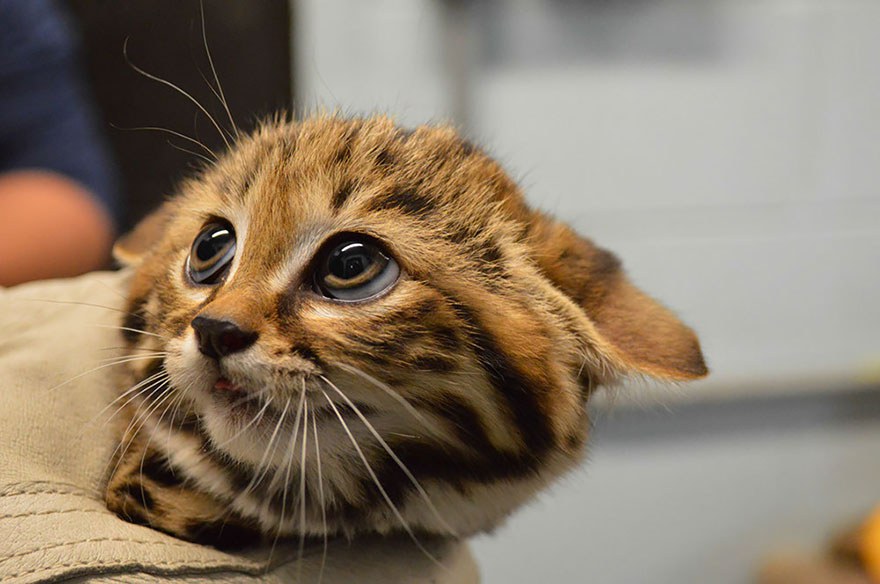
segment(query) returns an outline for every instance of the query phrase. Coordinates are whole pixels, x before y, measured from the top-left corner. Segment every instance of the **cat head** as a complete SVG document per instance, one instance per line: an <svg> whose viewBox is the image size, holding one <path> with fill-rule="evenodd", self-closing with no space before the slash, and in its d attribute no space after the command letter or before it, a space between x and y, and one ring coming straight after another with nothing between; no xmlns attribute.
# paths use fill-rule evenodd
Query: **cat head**
<svg viewBox="0 0 880 584"><path fill-rule="evenodd" d="M179 188L179 193L117 245L116 256L134 267L128 322L130 344L163 351L175 407L193 419L203 445L233 466L265 474L268 489L301 491L309 509L306 527L281 513L257 513L265 530L322 532L412 530L465 534L490 528L541 488L580 460L587 435L586 403L594 388L630 374L683 382L708 373L694 332L628 281L616 258L557 221L528 207L517 187L495 161L444 126L402 130L387 118L351 119L316 117L301 122L269 122ZM318 486L322 492L323 528L317 508Z"/></svg>

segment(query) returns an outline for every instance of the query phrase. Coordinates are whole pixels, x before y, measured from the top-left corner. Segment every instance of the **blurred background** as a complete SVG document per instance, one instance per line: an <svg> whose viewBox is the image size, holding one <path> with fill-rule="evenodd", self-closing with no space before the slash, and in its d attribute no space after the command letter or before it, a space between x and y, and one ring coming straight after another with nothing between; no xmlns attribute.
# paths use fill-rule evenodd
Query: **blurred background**
<svg viewBox="0 0 880 584"><path fill-rule="evenodd" d="M705 382L678 388L630 386L595 404L595 428L589 462L492 535L478 538L472 545L486 582L751 583L761 562L781 549L816 549L880 501L880 50L880 4L866 0L291 0L205 0L207 40L236 122L247 129L256 117L284 106L301 114L327 107L349 113L391 112L405 125L447 120L492 152L525 189L530 202L571 222L579 231L620 255L634 281L677 311L700 334L712 374ZM123 203L118 225L124 231L168 192L196 158L168 145L168 135L119 129L155 125L196 136L216 148L221 140L187 99L136 74L121 55L126 37L131 62L184 88L220 117L224 112L201 76L208 76L197 0L167 2L71 0L65 3L81 35L89 77L121 174Z"/></svg>

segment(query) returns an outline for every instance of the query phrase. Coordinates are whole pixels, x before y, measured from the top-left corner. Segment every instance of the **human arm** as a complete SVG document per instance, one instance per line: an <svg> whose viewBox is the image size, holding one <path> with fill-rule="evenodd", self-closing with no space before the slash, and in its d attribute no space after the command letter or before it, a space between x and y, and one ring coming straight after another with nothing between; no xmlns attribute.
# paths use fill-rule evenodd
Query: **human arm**
<svg viewBox="0 0 880 584"><path fill-rule="evenodd" d="M86 188L66 176L51 172L30 170L0 174L0 274L0 286L9 286L31 280L70 276L101 268L106 265L113 236L112 223L107 213Z"/></svg>

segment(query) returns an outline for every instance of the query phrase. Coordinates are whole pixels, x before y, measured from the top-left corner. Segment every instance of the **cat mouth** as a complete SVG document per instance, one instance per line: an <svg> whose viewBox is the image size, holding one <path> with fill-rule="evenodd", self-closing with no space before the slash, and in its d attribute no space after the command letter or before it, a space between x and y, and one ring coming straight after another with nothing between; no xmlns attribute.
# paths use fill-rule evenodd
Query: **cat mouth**
<svg viewBox="0 0 880 584"><path fill-rule="evenodd" d="M245 397L250 391L238 385L226 378L221 376L215 382L213 386L214 391L221 394L230 394L239 397Z"/></svg>
<svg viewBox="0 0 880 584"><path fill-rule="evenodd" d="M264 417L268 414L265 401L261 398L259 393L237 384L229 379L221 376L213 384L211 393L215 400L221 404L227 416L237 423L253 419L257 416Z"/></svg>

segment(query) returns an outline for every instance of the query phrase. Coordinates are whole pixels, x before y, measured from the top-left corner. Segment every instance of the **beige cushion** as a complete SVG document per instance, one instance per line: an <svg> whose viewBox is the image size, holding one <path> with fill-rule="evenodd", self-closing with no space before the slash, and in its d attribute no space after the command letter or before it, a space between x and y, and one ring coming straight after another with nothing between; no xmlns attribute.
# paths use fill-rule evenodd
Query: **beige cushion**
<svg viewBox="0 0 880 584"><path fill-rule="evenodd" d="M0 291L0 581L5 583L66 580L97 582L317 582L322 553L321 546L307 549L299 563L296 543L279 545L275 550L261 549L238 555L184 542L145 527L126 523L105 509L101 496L106 467L115 446L112 424L105 423L117 404L107 407L120 392L113 382L113 366L100 368L103 360L119 354L118 325L127 273L95 273L77 279L40 282ZM405 538L385 539L362 539L351 544L331 543L322 582L329 584L345 582L478 582L478 572L466 545L447 541L424 542L444 567L438 567Z"/></svg>

